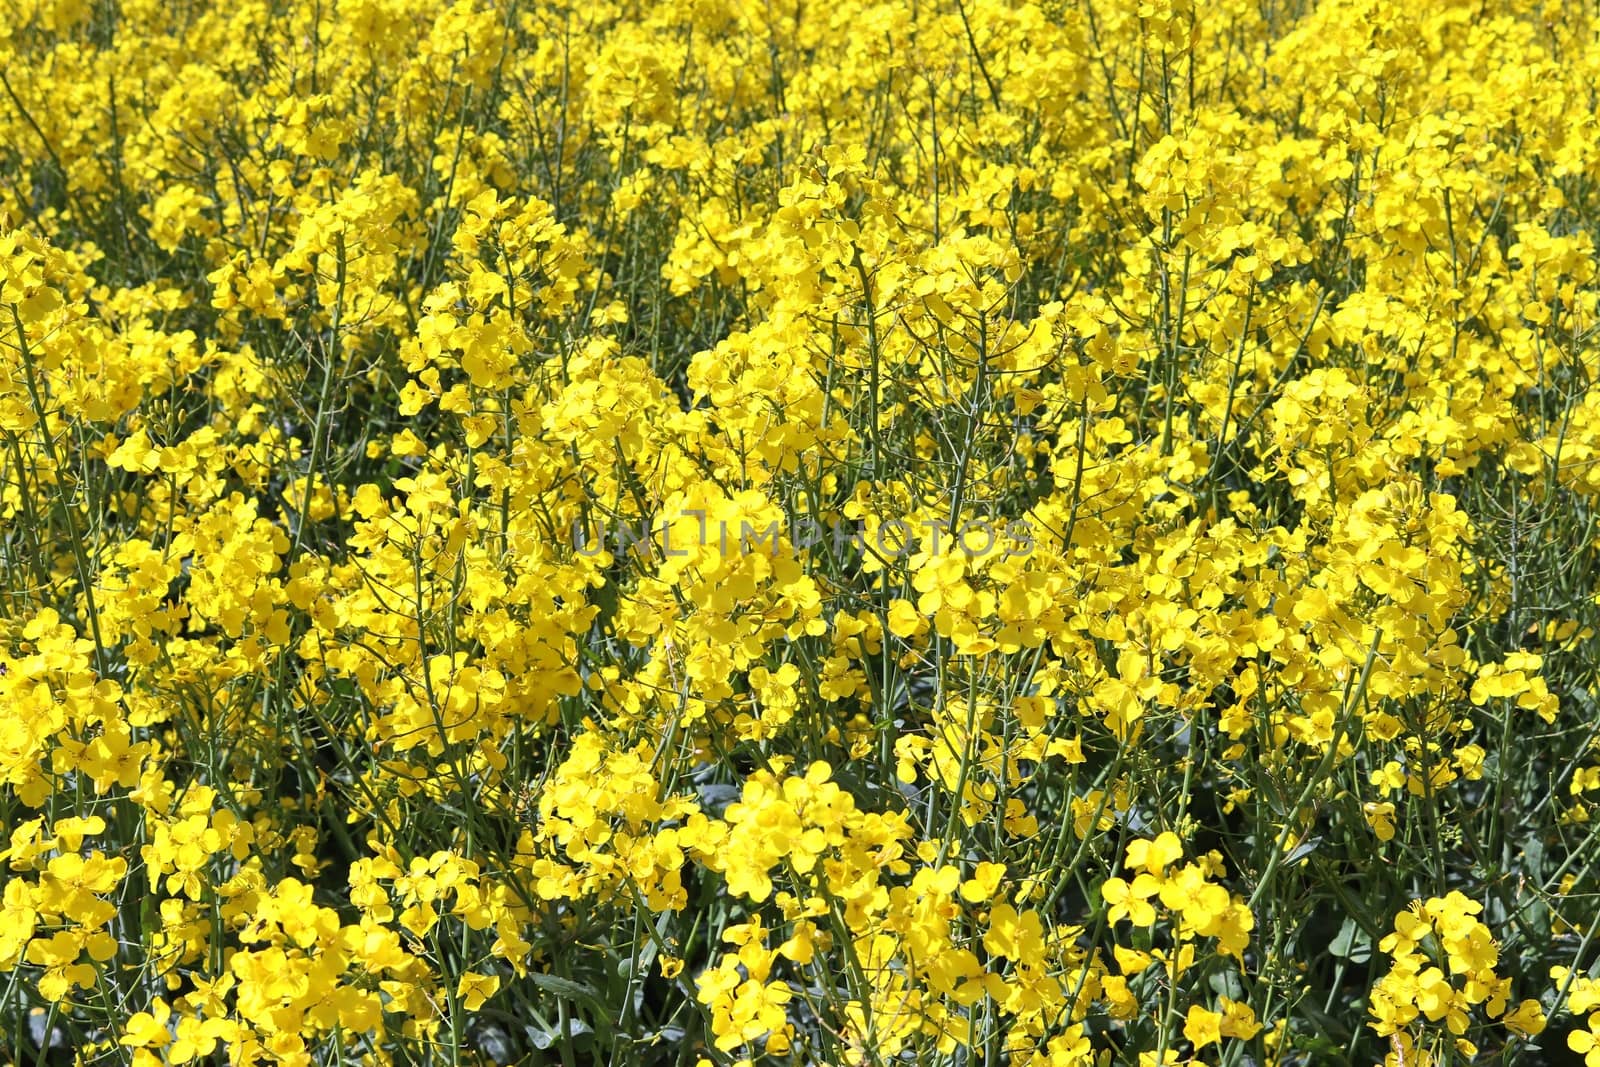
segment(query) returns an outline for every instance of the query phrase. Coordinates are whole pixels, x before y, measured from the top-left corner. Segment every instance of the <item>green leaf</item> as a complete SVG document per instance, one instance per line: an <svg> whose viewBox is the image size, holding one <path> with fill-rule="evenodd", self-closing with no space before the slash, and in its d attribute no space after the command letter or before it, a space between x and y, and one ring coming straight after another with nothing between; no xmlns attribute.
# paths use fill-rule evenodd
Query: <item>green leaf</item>
<svg viewBox="0 0 1600 1067"><path fill-rule="evenodd" d="M1353 918L1346 918L1328 949L1335 955L1357 964L1366 962L1372 956L1372 947L1371 940Z"/></svg>
<svg viewBox="0 0 1600 1067"><path fill-rule="evenodd" d="M576 981L547 973L529 972L528 979L537 987L556 996L578 1003L592 1011L597 1018L605 1021L608 1026L614 1024L614 1014L605 1006L596 990L592 986Z"/></svg>

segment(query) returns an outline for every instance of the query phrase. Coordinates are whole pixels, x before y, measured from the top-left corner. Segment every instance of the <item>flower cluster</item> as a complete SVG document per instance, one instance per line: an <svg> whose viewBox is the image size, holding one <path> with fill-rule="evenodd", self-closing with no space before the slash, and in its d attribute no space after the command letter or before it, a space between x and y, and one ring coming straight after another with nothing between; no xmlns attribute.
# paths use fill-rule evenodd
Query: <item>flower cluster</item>
<svg viewBox="0 0 1600 1067"><path fill-rule="evenodd" d="M1371 1008L1378 1034L1392 1038L1398 1059L1409 1056L1408 1062L1434 1063L1438 1054L1419 1042L1418 1032L1440 1022L1454 1039L1454 1051L1470 1060L1479 1050L1460 1035L1466 1034L1474 1009L1523 1036L1541 1032L1546 1019L1537 1001L1525 1000L1513 1010L1508 1003L1509 980L1496 975L1500 951L1488 928L1477 918L1483 906L1455 890L1445 897L1419 902L1396 916L1393 932L1382 938L1378 947L1393 958L1390 969L1371 990Z"/></svg>

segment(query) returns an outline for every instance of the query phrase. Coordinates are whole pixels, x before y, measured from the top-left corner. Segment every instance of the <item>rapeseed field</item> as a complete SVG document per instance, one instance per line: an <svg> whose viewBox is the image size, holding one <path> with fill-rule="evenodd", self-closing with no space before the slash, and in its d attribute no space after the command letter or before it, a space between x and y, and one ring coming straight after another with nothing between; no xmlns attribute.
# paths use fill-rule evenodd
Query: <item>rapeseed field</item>
<svg viewBox="0 0 1600 1067"><path fill-rule="evenodd" d="M6 0L0 26L0 1057L22 1065L428 1065L960 1067L1600 1064L1600 484L1600 9L1578 0L108 0Z"/></svg>

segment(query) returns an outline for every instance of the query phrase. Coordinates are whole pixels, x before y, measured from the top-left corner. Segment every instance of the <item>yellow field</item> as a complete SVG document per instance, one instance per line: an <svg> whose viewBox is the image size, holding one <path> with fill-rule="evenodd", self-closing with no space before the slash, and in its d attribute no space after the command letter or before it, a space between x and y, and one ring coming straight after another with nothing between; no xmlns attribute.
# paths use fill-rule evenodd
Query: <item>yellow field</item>
<svg viewBox="0 0 1600 1067"><path fill-rule="evenodd" d="M0 17L0 1057L24 1064L1011 1065L1600 1064L1600 509L1600 118L1600 9L1574 0L891 0L229 0L10 0Z"/></svg>

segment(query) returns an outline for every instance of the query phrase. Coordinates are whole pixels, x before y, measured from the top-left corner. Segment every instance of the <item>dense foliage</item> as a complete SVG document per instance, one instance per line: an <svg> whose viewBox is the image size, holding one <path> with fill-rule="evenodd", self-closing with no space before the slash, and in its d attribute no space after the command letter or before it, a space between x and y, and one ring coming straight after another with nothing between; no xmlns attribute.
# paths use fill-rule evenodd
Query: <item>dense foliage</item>
<svg viewBox="0 0 1600 1067"><path fill-rule="evenodd" d="M0 18L0 1044L19 1063L810 1065L1387 1064L1600 1061L1599 648L1600 355L1595 248L1600 231L1600 12L1575 0L1037 0L229 0L12 0Z"/></svg>

